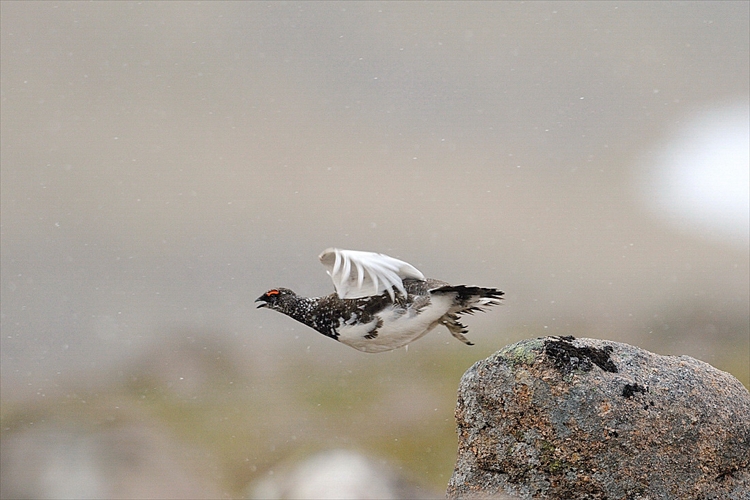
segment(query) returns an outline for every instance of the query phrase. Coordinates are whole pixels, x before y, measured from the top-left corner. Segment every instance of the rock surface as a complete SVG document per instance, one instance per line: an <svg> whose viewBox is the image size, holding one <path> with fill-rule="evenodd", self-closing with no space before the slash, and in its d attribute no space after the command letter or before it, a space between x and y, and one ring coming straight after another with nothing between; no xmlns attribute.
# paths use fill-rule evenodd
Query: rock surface
<svg viewBox="0 0 750 500"><path fill-rule="evenodd" d="M521 498L616 499L750 499L750 393L735 377L687 356L660 356L630 345L607 341L566 337L549 337L518 342L473 365L462 377L456 411L459 439L458 460L447 491L448 498L481 498L510 494Z"/></svg>

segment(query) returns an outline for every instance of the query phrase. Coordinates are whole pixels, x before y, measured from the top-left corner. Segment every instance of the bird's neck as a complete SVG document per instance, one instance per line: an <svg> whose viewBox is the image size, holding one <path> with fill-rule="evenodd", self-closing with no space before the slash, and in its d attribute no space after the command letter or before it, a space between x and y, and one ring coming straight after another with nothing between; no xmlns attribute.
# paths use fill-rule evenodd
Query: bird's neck
<svg viewBox="0 0 750 500"><path fill-rule="evenodd" d="M311 319L315 317L315 311L318 305L319 299L320 298L314 297L313 298L296 296L293 302L287 304L284 312L289 316L296 320L311 326L310 323Z"/></svg>
<svg viewBox="0 0 750 500"><path fill-rule="evenodd" d="M325 335L334 337L336 333L332 330L333 323L325 312L320 310L320 304L323 297L298 297L292 307L289 307L285 313L292 318L312 328Z"/></svg>

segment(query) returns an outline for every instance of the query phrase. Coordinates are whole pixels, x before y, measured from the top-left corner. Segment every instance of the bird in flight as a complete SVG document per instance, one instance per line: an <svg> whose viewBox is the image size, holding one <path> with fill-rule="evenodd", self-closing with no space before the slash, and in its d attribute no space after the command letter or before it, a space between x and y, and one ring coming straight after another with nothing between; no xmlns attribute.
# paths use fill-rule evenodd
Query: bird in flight
<svg viewBox="0 0 750 500"><path fill-rule="evenodd" d="M363 352L375 353L393 350L417 340L439 325L445 325L455 338L468 345L474 345L463 335L469 331L459 320L460 315L483 311L485 307L499 305L504 292L491 288L450 284L439 280L427 278L413 266L400 260L378 253L329 248L318 256L334 283L335 293L322 297L301 297L288 288L273 288L256 299L259 308L268 308L281 312L331 338Z"/></svg>

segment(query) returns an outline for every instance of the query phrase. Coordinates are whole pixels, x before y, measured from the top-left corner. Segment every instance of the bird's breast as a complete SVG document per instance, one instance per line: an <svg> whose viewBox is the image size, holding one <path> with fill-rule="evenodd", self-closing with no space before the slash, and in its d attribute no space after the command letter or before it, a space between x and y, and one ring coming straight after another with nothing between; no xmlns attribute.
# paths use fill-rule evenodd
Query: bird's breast
<svg viewBox="0 0 750 500"><path fill-rule="evenodd" d="M421 307L416 307L412 304L405 307L391 304L380 311L371 315L366 322L360 320L356 313L347 318L341 318L339 325L336 329L339 341L361 351L373 353L391 350L404 346L426 334L437 325L439 320L450 309L450 301L445 297L434 297L427 304Z"/></svg>

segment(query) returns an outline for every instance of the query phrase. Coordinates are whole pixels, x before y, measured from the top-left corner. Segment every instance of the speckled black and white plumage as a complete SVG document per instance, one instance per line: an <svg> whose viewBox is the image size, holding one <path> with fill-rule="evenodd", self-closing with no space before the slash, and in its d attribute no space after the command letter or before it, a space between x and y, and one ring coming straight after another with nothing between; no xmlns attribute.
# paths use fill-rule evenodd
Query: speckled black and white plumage
<svg viewBox="0 0 750 500"><path fill-rule="evenodd" d="M361 351L373 353L397 349L423 336L440 324L446 326L453 336L469 345L473 344L463 335L468 332L459 320L460 315L473 313L500 303L503 292L496 289L461 285L452 285L439 280L424 278L420 272L408 264L380 254L331 249L321 254L321 260L328 268L338 292L327 296L310 298L297 296L291 289L279 288L270 290L256 300L260 305L283 313L325 335ZM361 297L363 289L378 293Z"/></svg>

